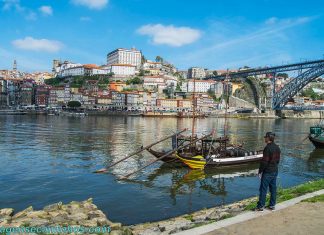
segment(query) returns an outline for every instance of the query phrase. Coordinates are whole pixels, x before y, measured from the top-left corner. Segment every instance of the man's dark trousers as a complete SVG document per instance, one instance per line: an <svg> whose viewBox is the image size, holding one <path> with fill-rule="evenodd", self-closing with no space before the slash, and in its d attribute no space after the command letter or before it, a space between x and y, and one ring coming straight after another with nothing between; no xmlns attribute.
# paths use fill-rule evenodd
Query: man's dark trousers
<svg viewBox="0 0 324 235"><path fill-rule="evenodd" d="M276 196L277 190L276 181L278 173L279 172L273 172L271 173L264 173L262 174L260 186L259 191L260 192L259 197L259 201L257 207L260 208L264 208L265 206L266 200L266 196L268 188L269 186L270 194L270 202L269 206L273 208L276 204Z"/></svg>

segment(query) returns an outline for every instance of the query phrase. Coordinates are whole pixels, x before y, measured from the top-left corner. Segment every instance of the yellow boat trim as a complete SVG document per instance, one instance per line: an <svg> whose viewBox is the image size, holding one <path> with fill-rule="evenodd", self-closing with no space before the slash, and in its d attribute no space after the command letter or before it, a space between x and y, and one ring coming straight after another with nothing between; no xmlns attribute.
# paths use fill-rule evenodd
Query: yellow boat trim
<svg viewBox="0 0 324 235"><path fill-rule="evenodd" d="M193 157L194 158L198 160L193 160L185 159L181 157L177 154L176 155L183 163L187 165L192 169L204 169L204 168L206 164L206 160L200 155Z"/></svg>

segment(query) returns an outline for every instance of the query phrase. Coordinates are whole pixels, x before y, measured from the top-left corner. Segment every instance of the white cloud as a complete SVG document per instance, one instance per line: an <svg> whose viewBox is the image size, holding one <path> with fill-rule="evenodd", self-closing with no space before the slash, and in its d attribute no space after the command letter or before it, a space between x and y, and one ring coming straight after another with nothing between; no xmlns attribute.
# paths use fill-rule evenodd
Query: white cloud
<svg viewBox="0 0 324 235"><path fill-rule="evenodd" d="M58 52L61 48L62 50L63 45L61 42L53 40L43 39L35 39L31 37L26 37L23 39L19 39L12 41L12 43L16 48L24 50L38 51L49 52Z"/></svg>
<svg viewBox="0 0 324 235"><path fill-rule="evenodd" d="M83 16L85 17L80 17L80 21L82 21L87 22L92 20L91 17Z"/></svg>
<svg viewBox="0 0 324 235"><path fill-rule="evenodd" d="M100 10L102 9L108 4L109 0L72 0L72 1L75 5L79 5L88 7L88 8L96 10Z"/></svg>
<svg viewBox="0 0 324 235"><path fill-rule="evenodd" d="M3 10L7 10L14 9L17 11L23 11L24 9L20 4L20 0L5 0L1 1L3 2Z"/></svg>
<svg viewBox="0 0 324 235"><path fill-rule="evenodd" d="M265 20L259 24L255 23L247 22L241 19L234 19L211 22L208 28L204 30L208 36L202 39L195 47L196 49L186 53L174 54L172 58L181 67L197 65L201 66L217 68L235 68L247 65L251 66L272 65L280 64L284 61L289 61L293 60L296 53L295 47L300 41L298 37L303 34L301 28L308 27L306 24L318 18L318 16L312 16L308 17L284 18L277 18L273 17Z"/></svg>
<svg viewBox="0 0 324 235"><path fill-rule="evenodd" d="M274 24L278 22L278 18L274 17L272 17L268 19L264 22L268 25Z"/></svg>
<svg viewBox="0 0 324 235"><path fill-rule="evenodd" d="M190 44L198 40L201 36L201 31L188 27L176 27L172 25L165 26L161 24L157 24L153 25L149 24L141 27L137 30L138 33L142 35L147 35L151 37L154 44L163 44L178 47L185 45Z"/></svg>
<svg viewBox="0 0 324 235"><path fill-rule="evenodd" d="M32 21L37 19L37 14L35 12L31 11L30 10L27 14L27 12L23 15L25 15L25 19L28 20L32 20Z"/></svg>
<svg viewBox="0 0 324 235"><path fill-rule="evenodd" d="M20 4L20 0L2 0L3 4L2 10L8 11L12 10L17 12L23 16L26 20L36 20L37 18L37 14L32 10L28 8L24 7Z"/></svg>
<svg viewBox="0 0 324 235"><path fill-rule="evenodd" d="M53 10L51 6L41 6L39 9L39 10L42 14L46 16L50 16L53 15Z"/></svg>
<svg viewBox="0 0 324 235"><path fill-rule="evenodd" d="M271 18L265 22L265 25L256 30L252 30L248 33L240 33L235 36L227 36L222 40L218 40L213 44L200 49L196 52L190 53L191 55L198 56L205 56L210 53L222 50L231 49L237 47L243 48L249 46L255 46L259 44L275 42L279 39L285 39L285 32L287 29L295 27L306 23L312 21L315 17L301 17L297 18L289 18L283 19ZM277 44L280 44L279 40Z"/></svg>
<svg viewBox="0 0 324 235"><path fill-rule="evenodd" d="M318 17L314 16L316 17L306 17L290 18L286 18L280 19L276 17L272 17L267 19L265 22L266 25L285 25L292 26L301 24L309 22Z"/></svg>

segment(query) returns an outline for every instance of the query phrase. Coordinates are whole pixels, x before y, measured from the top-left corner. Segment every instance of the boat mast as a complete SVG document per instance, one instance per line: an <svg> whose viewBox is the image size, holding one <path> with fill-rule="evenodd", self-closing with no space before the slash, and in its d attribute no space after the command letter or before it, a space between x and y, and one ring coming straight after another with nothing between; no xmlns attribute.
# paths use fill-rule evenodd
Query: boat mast
<svg viewBox="0 0 324 235"><path fill-rule="evenodd" d="M195 111L196 106L195 108L196 105L195 102L196 104L195 99L195 94L196 80L194 76L193 83L194 81L193 90L192 98L193 100L193 113L192 124L192 128L191 143L193 143L195 131L195 112L196 110Z"/></svg>
<svg viewBox="0 0 324 235"><path fill-rule="evenodd" d="M227 111L228 107L229 93L228 80L229 70L227 69L226 77L225 82L226 87L225 104L225 113L224 130L224 135L225 145L225 149L226 151L226 147L227 141L226 140L227 132L226 134L227 124Z"/></svg>

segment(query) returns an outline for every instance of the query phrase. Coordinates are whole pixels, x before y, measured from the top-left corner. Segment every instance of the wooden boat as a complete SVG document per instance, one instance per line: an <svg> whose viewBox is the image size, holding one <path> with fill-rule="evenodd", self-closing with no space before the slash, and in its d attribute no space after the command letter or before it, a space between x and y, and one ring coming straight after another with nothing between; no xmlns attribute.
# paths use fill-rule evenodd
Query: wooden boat
<svg viewBox="0 0 324 235"><path fill-rule="evenodd" d="M258 151L254 152L246 152L244 155L240 156L230 156L212 155L208 158L207 159L200 155L189 157L182 156L178 153L177 156L181 161L192 169L204 169L207 167L218 167L223 166L238 165L247 164L245 163L259 162L262 158L263 156L262 151Z"/></svg>
<svg viewBox="0 0 324 235"><path fill-rule="evenodd" d="M320 124L316 126L310 127L310 133L308 137L309 139L313 144L316 148L324 148L324 126L322 121Z"/></svg>
<svg viewBox="0 0 324 235"><path fill-rule="evenodd" d="M203 113L195 113L195 114L192 112L178 112L177 115L177 117L182 118L205 118L207 115Z"/></svg>
<svg viewBox="0 0 324 235"><path fill-rule="evenodd" d="M137 116L135 117L139 116L142 116L142 113L140 112L131 112L126 115L131 116Z"/></svg>
<svg viewBox="0 0 324 235"><path fill-rule="evenodd" d="M141 114L141 116L146 117L176 117L177 115L176 113L170 112L160 111L157 111L153 112L145 112Z"/></svg>
<svg viewBox="0 0 324 235"><path fill-rule="evenodd" d="M183 145L186 143L190 143L192 137L188 136L179 135L172 139L172 149L170 147L170 150L166 151L165 150L161 151L157 151L150 148L147 149L148 152L157 158L159 158L165 154L166 153L174 149ZM220 137L215 139L209 138L204 139L195 144L194 147L179 150L178 152L183 153L197 154L201 151L199 150L198 150L197 146L204 146L208 143L213 142L218 143L226 140ZM168 163L179 163L185 165L182 161L178 158L176 153L173 153L161 159L161 161ZM193 138L195 139L198 137L196 136Z"/></svg>

